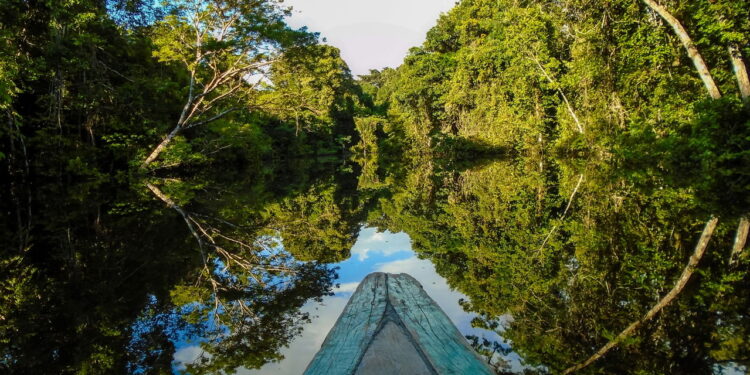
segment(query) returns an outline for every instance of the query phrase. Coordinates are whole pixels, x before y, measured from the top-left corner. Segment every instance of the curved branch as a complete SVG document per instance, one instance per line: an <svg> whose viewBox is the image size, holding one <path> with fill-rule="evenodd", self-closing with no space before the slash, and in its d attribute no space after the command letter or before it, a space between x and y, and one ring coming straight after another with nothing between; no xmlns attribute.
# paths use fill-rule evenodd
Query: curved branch
<svg viewBox="0 0 750 375"><path fill-rule="evenodd" d="M643 2L658 14L671 26L682 43L693 63L700 77L707 89L710 96L714 99L719 99L721 96L719 89L713 79L707 66L695 44L681 23L663 6L652 0L643 0Z"/></svg>

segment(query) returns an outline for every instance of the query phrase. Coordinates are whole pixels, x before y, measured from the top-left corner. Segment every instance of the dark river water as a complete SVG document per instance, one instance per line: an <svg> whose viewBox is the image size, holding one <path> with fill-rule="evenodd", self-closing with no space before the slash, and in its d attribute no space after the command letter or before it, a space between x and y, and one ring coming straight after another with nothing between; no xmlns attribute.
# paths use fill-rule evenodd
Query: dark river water
<svg viewBox="0 0 750 375"><path fill-rule="evenodd" d="M433 160L299 160L240 170L219 168L146 178L68 179L34 182L27 201L3 196L2 305L0 309L0 371L8 374L109 373L218 373L235 369L241 374L299 374L304 370L359 282L370 272L410 273L500 373L556 373L585 360L660 302L677 284L709 218L718 217L718 225L688 282L655 316L580 373L635 374L678 374L745 373L750 365L750 295L747 251L733 251L738 220L748 209L746 174L722 172L709 176L664 169L646 159L636 162L553 159L542 155L462 163Z"/></svg>

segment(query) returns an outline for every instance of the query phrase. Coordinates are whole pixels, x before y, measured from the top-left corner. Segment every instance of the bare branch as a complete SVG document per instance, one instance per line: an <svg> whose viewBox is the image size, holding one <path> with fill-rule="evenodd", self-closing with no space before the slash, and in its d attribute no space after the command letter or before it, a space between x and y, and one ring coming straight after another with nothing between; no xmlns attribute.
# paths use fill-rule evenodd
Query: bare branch
<svg viewBox="0 0 750 375"><path fill-rule="evenodd" d="M748 70L743 57L741 49L734 42L728 45L728 50L738 84L741 97L746 106L750 106L750 78L748 75Z"/></svg>
<svg viewBox="0 0 750 375"><path fill-rule="evenodd" d="M744 216L740 219L735 238L730 259L730 265L735 265L739 259L743 252L747 241L748 235L750 231L750 219L746 216Z"/></svg>
<svg viewBox="0 0 750 375"><path fill-rule="evenodd" d="M238 108L230 108L219 113L205 120L196 122L190 124L185 127L186 129L191 128L209 123L217 120L221 118L234 111L238 110Z"/></svg>
<svg viewBox="0 0 750 375"><path fill-rule="evenodd" d="M576 124L578 132L582 134L585 132L582 126L567 97L559 85L547 72L533 53L529 53L533 61L534 61L541 72L549 82L557 86L557 90L560 95L565 103L568 111L571 116Z"/></svg>

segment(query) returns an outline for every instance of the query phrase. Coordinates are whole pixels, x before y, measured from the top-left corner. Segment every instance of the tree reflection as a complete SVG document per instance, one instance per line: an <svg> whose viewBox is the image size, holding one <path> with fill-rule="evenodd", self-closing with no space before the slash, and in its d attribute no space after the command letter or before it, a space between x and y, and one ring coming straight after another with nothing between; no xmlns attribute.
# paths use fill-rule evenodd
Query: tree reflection
<svg viewBox="0 0 750 375"><path fill-rule="evenodd" d="M198 246L202 261L202 267L195 282L190 285L178 285L171 293L172 301L186 322L202 328L200 332L202 353L194 363L187 364L187 371L192 374L213 373L233 370L238 367L257 368L270 361L281 359L278 350L289 343L300 331L301 323L308 321L308 316L298 310L311 298L318 299L329 292L335 275L332 270L314 263L299 262L280 246L278 238L260 234L246 226L231 223L221 217L193 212L181 207L154 185L147 182L146 187L170 208L179 213Z"/></svg>
<svg viewBox="0 0 750 375"><path fill-rule="evenodd" d="M745 337L750 323L745 310L750 304L747 278L748 258L732 263L732 250L738 219L736 206L718 212L714 200L727 192L708 192L653 172L644 175L618 169L616 160L594 162L556 161L534 156L526 156L470 167L464 171L429 169L422 159L388 178L387 198L381 200L378 225L383 229L408 232L419 255L430 260L451 285L469 297L463 307L480 314L477 326L497 329L528 366L556 373L587 359L634 322L639 322L679 281L706 221L714 213L722 219L689 283L652 320L639 323L637 333L617 340L620 344L579 373L712 373L723 366L748 365L748 347Z"/></svg>
<svg viewBox="0 0 750 375"><path fill-rule="evenodd" d="M698 184L646 169L620 167L624 161L555 160L537 155L485 161L460 168L423 155L405 163L388 163L371 154L365 158L367 178L362 179L356 165L301 163L268 170L162 178L126 183L111 181L39 185L33 192L33 226L10 215L2 216L3 239L0 306L0 369L5 373L172 373L175 350L190 344L203 353L183 370L192 374L230 372L239 367L256 368L281 357L279 349L290 343L310 317L299 311L306 302L329 294L336 275L326 263L347 259L362 223L410 235L416 254L431 261L450 285L468 296L463 308L480 314L475 325L498 331L507 342L501 345L476 341L477 348L495 359L499 373L513 372L498 355L519 354L531 372L560 372L586 360L653 308L678 284L707 219L715 214L720 220L706 249L683 288L658 313L580 373L712 373L723 367L750 365L748 256L733 249L742 210L734 206L722 211L719 202L745 199L740 192L706 191L721 183ZM22 196L2 203L8 213L29 200Z"/></svg>
<svg viewBox="0 0 750 375"><path fill-rule="evenodd" d="M300 333L302 324L311 318L299 309L308 301L329 294L336 275L332 268L318 263L298 261L279 244L280 235L268 229L256 201L235 201L241 194L212 194L209 205L197 192L207 187L225 189L202 176L199 183L168 178L170 189L148 182L149 191L136 181L132 188L111 182L96 186L75 183L59 188L47 184L35 191L36 224L32 227L29 245L18 250L17 236L5 237L0 263L2 298L0 305L0 369L5 373L172 373L176 344L192 339L205 354L185 369L192 374L230 372L239 367L256 368L281 357L278 351ZM267 189L261 207L290 193L257 186L249 190ZM13 231L15 221L4 217L3 227ZM311 183L308 176L301 181L302 186Z"/></svg>

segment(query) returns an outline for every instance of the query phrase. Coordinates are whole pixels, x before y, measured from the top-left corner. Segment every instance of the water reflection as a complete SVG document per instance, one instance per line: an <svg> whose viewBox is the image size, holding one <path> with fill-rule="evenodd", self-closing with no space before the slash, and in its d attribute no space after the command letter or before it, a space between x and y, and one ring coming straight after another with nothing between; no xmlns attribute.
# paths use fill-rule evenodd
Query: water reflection
<svg viewBox="0 0 750 375"><path fill-rule="evenodd" d="M186 370L193 375L245 367L249 373L298 373L307 365L359 280L371 271L406 272L417 278L463 332L508 342L493 356L500 372L538 372L559 372L586 359L651 308L673 287L694 248L706 220L716 214L720 222L690 283L657 316L584 371L592 373L713 373L736 367L743 371L750 362L748 305L750 300L747 251L732 259L732 242L748 194L741 190L721 191L717 175L707 183L613 161L556 160L533 155L458 165L420 157L413 160L300 161L265 169L154 178L148 180L40 185L32 194L39 207L29 233L20 233L12 216L3 217L4 243L1 262L4 294L0 314L0 368L8 373L62 373L92 369L113 373ZM5 212L15 212L18 202L3 200ZM330 295L334 282L342 286Z"/></svg>

